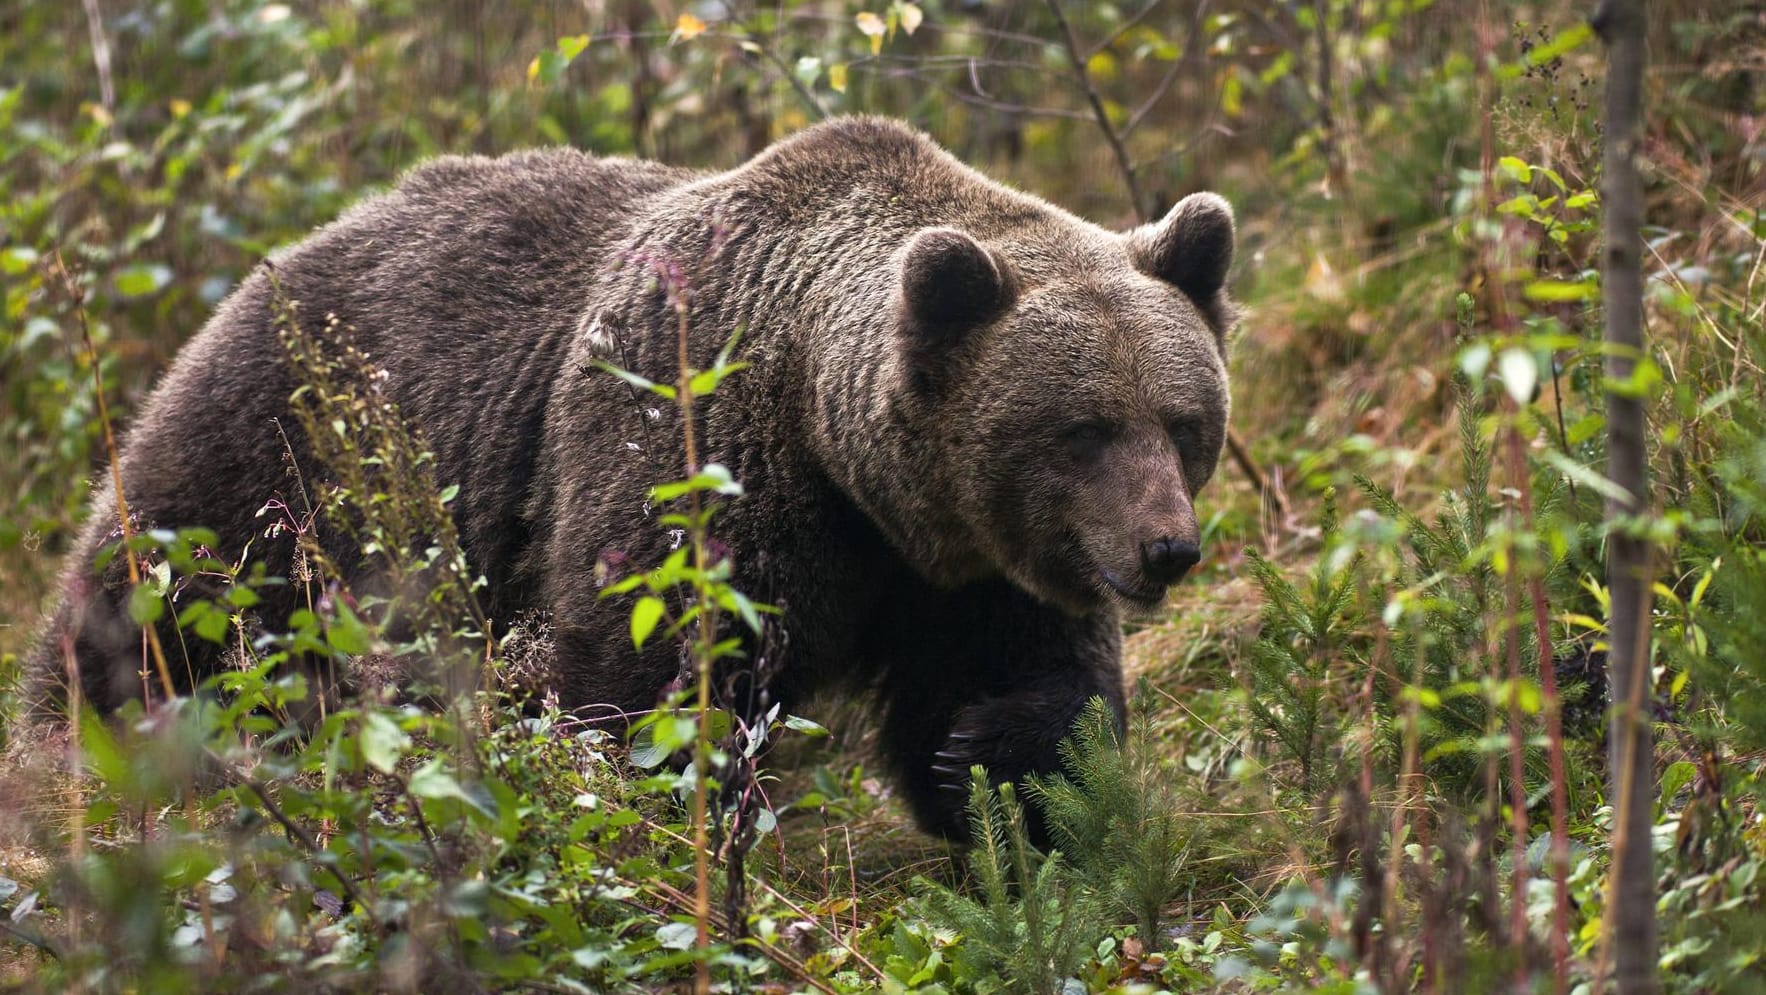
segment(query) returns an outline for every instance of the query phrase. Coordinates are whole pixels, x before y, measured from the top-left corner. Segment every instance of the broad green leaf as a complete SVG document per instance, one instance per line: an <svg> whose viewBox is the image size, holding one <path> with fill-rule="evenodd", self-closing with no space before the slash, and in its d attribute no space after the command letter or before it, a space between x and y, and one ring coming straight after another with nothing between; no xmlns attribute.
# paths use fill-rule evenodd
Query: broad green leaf
<svg viewBox="0 0 1766 995"><path fill-rule="evenodd" d="M388 715L373 710L365 715L359 738L360 748L364 762L383 773L391 773L396 767L403 752L410 745L411 739Z"/></svg>
<svg viewBox="0 0 1766 995"><path fill-rule="evenodd" d="M191 604L180 613L178 620L180 627L193 631L200 639L217 644L223 644L227 633L229 616L212 602L205 600L200 600Z"/></svg>
<svg viewBox="0 0 1766 995"><path fill-rule="evenodd" d="M30 269L36 262L39 256L36 250L28 246L10 246L0 253L0 271L13 276L21 275Z"/></svg>
<svg viewBox="0 0 1766 995"><path fill-rule="evenodd" d="M659 945L666 949L685 950L692 948L697 940L697 927L694 923L670 922L659 927L656 932L656 938Z"/></svg>
<svg viewBox="0 0 1766 995"><path fill-rule="evenodd" d="M731 496L740 496L743 492L741 485L735 480L727 467L718 463L708 463L693 477L687 480L658 485L651 490L650 495L653 502L664 503L696 491L710 491Z"/></svg>
<svg viewBox="0 0 1766 995"><path fill-rule="evenodd" d="M173 274L170 268L159 264L137 264L128 267L119 272L115 279L115 285L119 293L126 297L140 297L158 293L171 283Z"/></svg>
<svg viewBox="0 0 1766 995"><path fill-rule="evenodd" d="M145 626L157 622L164 613L164 600L150 581L143 581L131 590L128 608L130 617L136 624Z"/></svg>
<svg viewBox="0 0 1766 995"><path fill-rule="evenodd" d="M664 714L639 728L633 736L629 754L630 762L642 769L650 769L660 766L675 752L693 744L696 739L698 726L694 718L684 715Z"/></svg>
<svg viewBox="0 0 1766 995"><path fill-rule="evenodd" d="M346 604L338 603L336 615L326 630L326 641L334 651L349 656L359 656L367 653L371 645L371 636L366 625Z"/></svg>
<svg viewBox="0 0 1766 995"><path fill-rule="evenodd" d="M495 816L479 800L472 795L446 767L441 757L435 757L412 773L408 785L411 794L419 798L434 800L456 800L483 814Z"/></svg>
<svg viewBox="0 0 1766 995"><path fill-rule="evenodd" d="M826 728L812 720L794 715L787 715L784 720L784 725L789 729L813 737L824 737L830 734Z"/></svg>
<svg viewBox="0 0 1766 995"><path fill-rule="evenodd" d="M630 629L635 648L642 648L663 616L666 607L661 598L654 596L643 596L633 607L630 618Z"/></svg>

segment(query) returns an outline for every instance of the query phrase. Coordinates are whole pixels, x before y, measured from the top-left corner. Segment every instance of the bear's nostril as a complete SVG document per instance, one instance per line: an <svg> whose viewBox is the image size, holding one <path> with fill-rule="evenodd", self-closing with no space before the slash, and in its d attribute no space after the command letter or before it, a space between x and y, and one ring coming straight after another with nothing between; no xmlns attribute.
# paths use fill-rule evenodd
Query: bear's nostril
<svg viewBox="0 0 1766 995"><path fill-rule="evenodd" d="M1180 539L1162 537L1143 544L1141 549L1143 569L1149 579L1162 584L1174 584L1199 562L1201 555L1199 548L1194 544Z"/></svg>

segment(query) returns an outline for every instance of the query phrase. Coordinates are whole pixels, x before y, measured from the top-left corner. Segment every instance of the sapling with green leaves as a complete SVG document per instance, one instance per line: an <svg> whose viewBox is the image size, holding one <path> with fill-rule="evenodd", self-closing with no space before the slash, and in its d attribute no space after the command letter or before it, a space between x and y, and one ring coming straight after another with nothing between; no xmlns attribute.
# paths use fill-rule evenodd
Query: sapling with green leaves
<svg viewBox="0 0 1766 995"><path fill-rule="evenodd" d="M1298 788L1310 797L1323 782L1331 745L1338 742L1335 725L1341 717L1337 676L1344 663L1361 663L1361 620L1356 598L1358 554L1344 561L1327 554L1319 557L1304 589L1286 578L1276 566L1252 550L1247 552L1251 570L1265 598L1259 636L1248 648L1244 659L1245 701L1254 722L1280 746L1283 758L1299 766ZM1334 548L1338 534L1334 500L1328 497L1321 531L1326 550Z"/></svg>
<svg viewBox="0 0 1766 995"><path fill-rule="evenodd" d="M695 875L694 908L696 991L709 991L712 956L710 862L713 848L724 836L723 818L709 810L712 795L725 801L728 784L719 784L713 772L740 773L752 766L777 718L777 707L746 732L747 749L736 748L730 740L738 717L714 708L713 683L725 665L746 656L742 636L727 634L723 619L734 616L757 638L763 630L762 613L774 610L751 600L732 584L733 568L728 557L712 555L712 521L721 506L715 498L741 496L742 487L722 463L700 463L696 425L696 402L711 396L723 380L747 365L732 358L741 333L732 334L708 369L694 369L689 360L689 292L673 268L657 266L658 276L676 316L678 381L674 384L657 383L602 359L596 368L676 406L682 426L684 478L654 485L647 495L651 504L670 508L658 517L659 527L679 530L685 540L658 566L619 579L602 590L602 598L635 595L629 620L634 648L641 650L655 635L684 642L695 682L635 725L640 762L655 766L680 749L692 750L689 769ZM742 845L729 848L726 924L733 936L742 936L746 928L740 903L746 883L739 854L754 838L754 824L745 818L753 800L744 793L738 800L734 838Z"/></svg>

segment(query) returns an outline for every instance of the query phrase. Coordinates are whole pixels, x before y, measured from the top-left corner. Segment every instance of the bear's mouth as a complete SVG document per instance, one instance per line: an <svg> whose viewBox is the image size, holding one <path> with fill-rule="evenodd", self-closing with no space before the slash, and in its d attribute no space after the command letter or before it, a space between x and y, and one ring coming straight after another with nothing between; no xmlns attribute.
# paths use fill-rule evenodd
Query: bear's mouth
<svg viewBox="0 0 1766 995"><path fill-rule="evenodd" d="M1150 588L1137 587L1126 583L1117 577L1107 568L1100 565L1097 569L1098 576L1110 590L1142 609L1152 609L1164 601L1166 594L1166 588L1162 586Z"/></svg>

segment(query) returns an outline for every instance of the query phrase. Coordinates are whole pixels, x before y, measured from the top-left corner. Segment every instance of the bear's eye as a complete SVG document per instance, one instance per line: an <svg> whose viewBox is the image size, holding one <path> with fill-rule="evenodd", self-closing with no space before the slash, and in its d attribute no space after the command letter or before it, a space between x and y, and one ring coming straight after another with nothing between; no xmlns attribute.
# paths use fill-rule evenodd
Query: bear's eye
<svg viewBox="0 0 1766 995"><path fill-rule="evenodd" d="M1116 426L1106 422L1086 422L1072 426L1064 432L1063 440L1066 447L1073 456L1082 460L1096 459L1114 438L1117 433Z"/></svg>
<svg viewBox="0 0 1766 995"><path fill-rule="evenodd" d="M1181 419L1175 419L1167 423L1167 432L1174 445L1182 455L1196 452L1200 447L1200 429L1192 422Z"/></svg>

